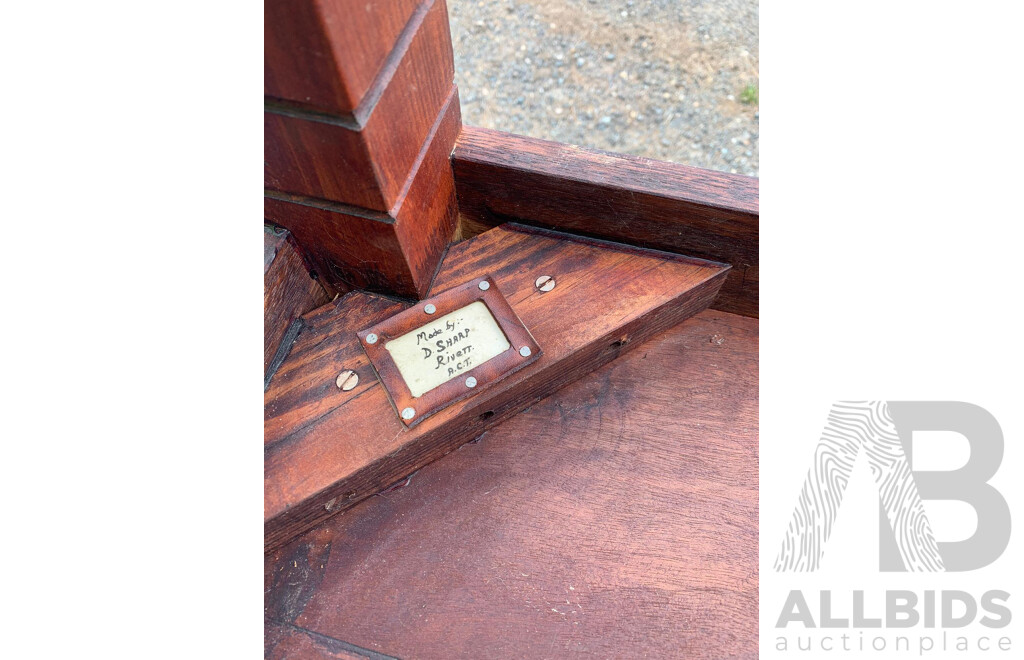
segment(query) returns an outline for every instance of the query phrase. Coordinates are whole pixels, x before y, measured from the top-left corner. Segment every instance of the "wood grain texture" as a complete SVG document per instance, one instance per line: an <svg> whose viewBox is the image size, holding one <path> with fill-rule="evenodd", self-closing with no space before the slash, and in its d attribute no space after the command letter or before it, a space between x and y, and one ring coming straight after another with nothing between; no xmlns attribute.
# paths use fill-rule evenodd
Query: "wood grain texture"
<svg viewBox="0 0 1024 660"><path fill-rule="evenodd" d="M457 192L463 219L462 236L468 237L509 220L729 263L734 267L715 304L715 308L756 317L758 304L758 269L759 185L757 179L632 156L602 152L475 127L464 127L453 155Z"/></svg>
<svg viewBox="0 0 1024 660"><path fill-rule="evenodd" d="M421 158L414 166L414 174L407 181L406 187L400 192L398 201L389 214L395 218L395 230L410 269L417 298L425 297L441 259L452 240L458 225L458 208L454 177L450 159L452 150L462 127L460 104L457 88L453 87L430 138L429 146L422 152Z"/></svg>
<svg viewBox="0 0 1024 660"><path fill-rule="evenodd" d="M272 190L353 205L386 213L395 206L409 174L426 144L428 136L453 89L454 67L446 6L443 0L427 0L421 23L411 36L407 51L393 64L394 72L367 117L356 117L358 125L351 127L337 117L286 111L268 104L264 113L264 186Z"/></svg>
<svg viewBox="0 0 1024 660"><path fill-rule="evenodd" d="M265 228L264 233L264 349L264 368L266 372L288 328L296 318L328 302L329 298L323 287L310 276L298 251L288 240L287 232L276 232Z"/></svg>
<svg viewBox="0 0 1024 660"><path fill-rule="evenodd" d="M328 289L346 291L355 288L413 298L423 298L456 227L457 211L454 181L449 159L452 147L461 127L461 117L457 89L452 87L444 105L427 137L427 141L404 182L395 206L385 213L348 205L267 191L265 199L265 219L289 229L303 249L313 269Z"/></svg>
<svg viewBox="0 0 1024 660"><path fill-rule="evenodd" d="M416 0L266 0L264 7L265 14L264 59L265 68L264 91L266 95L334 113L353 113L381 71L420 2Z"/></svg>
<svg viewBox="0 0 1024 660"><path fill-rule="evenodd" d="M416 286L391 217L384 213L372 214L358 208L340 205L313 205L303 198L291 197L276 198L264 196L264 215L266 220L289 230L301 247L318 279L331 291L344 287L394 293L408 297L415 293Z"/></svg>
<svg viewBox="0 0 1024 660"><path fill-rule="evenodd" d="M436 294L489 273L544 352L539 360L474 396L454 404L411 429L405 428L391 407L387 396L362 360L352 326L370 327L392 313L398 303L355 292L306 317L306 327L267 389L265 401L265 542L269 549L402 478L548 394L605 363L642 340L706 308L717 292L729 268L720 264L507 225L452 247L438 272L431 293ZM333 390L336 375L346 368L359 372L360 386L342 396ZM556 278L558 285L549 293L537 292L533 282L542 273Z"/></svg>
<svg viewBox="0 0 1024 660"><path fill-rule="evenodd" d="M265 659L270 660L395 660L393 657L369 650L360 648L337 639L296 626L268 621L265 625Z"/></svg>
<svg viewBox="0 0 1024 660"><path fill-rule="evenodd" d="M411 479L327 522L266 558L265 603L268 618L402 658L556 658L574 656L610 658L757 658L758 589L758 320L709 310L673 328L487 432L483 437L417 472Z"/></svg>

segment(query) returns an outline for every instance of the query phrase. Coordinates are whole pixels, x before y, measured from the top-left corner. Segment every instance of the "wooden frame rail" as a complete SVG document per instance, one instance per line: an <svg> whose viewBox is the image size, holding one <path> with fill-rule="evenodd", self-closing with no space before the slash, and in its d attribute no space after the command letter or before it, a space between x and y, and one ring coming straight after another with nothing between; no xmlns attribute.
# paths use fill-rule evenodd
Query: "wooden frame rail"
<svg viewBox="0 0 1024 660"><path fill-rule="evenodd" d="M712 308L748 316L758 316L758 179L637 157L598 151L476 127L463 126L452 157L463 239L509 220L634 245L730 263L733 268Z"/></svg>

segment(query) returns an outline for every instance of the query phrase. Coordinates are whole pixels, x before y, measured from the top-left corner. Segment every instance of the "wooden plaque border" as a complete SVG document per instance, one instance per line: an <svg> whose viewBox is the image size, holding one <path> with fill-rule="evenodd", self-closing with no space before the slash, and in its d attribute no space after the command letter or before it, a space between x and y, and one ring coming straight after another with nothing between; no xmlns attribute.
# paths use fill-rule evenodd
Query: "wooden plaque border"
<svg viewBox="0 0 1024 660"><path fill-rule="evenodd" d="M537 360L542 352L532 335L522 322L490 276L478 278L431 298L424 300L384 321L357 333L361 345L382 384L399 419L409 428L455 402L472 395ZM477 301L483 302L511 345L508 349L454 378L414 398L385 344L414 330L440 317L469 305ZM401 411L411 407L416 413L410 420L402 419ZM372 345L365 340L370 333L377 334L378 340ZM469 377L475 378L477 383L473 389L464 384ZM428 305L435 305L435 314L427 314L423 309ZM529 355L523 356L520 352L524 346L530 349ZM487 282L487 289L479 288L482 282Z"/></svg>

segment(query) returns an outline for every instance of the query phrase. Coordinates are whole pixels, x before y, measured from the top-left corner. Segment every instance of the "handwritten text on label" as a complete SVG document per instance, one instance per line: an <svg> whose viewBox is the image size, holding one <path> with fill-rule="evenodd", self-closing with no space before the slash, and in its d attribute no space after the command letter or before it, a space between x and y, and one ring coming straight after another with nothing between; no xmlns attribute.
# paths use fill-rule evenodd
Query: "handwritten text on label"
<svg viewBox="0 0 1024 660"><path fill-rule="evenodd" d="M483 301L476 301L467 306L436 319L385 344L413 397L417 397L464 373L509 349L510 344Z"/></svg>

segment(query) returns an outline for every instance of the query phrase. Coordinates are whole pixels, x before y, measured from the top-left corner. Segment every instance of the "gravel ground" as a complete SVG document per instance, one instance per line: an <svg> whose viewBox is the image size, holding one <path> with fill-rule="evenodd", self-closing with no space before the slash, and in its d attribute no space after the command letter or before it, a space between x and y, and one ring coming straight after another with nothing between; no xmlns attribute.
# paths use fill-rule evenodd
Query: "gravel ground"
<svg viewBox="0 0 1024 660"><path fill-rule="evenodd" d="M594 0L448 0L463 116L465 123L561 142L758 176L758 104L742 102L744 88L758 85L758 0L652 0L645 2Z"/></svg>

